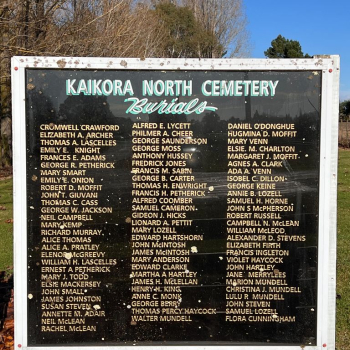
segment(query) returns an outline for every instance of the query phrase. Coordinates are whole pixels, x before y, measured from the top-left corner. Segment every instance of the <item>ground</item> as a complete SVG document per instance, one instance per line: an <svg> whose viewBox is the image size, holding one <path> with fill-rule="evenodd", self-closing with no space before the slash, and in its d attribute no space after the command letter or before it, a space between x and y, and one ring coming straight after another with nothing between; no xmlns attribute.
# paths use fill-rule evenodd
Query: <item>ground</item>
<svg viewBox="0 0 350 350"><path fill-rule="evenodd" d="M1 168L0 166L0 180L3 179L10 178L12 175L12 167L7 167Z"/></svg>
<svg viewBox="0 0 350 350"><path fill-rule="evenodd" d="M10 265L5 271L0 271L0 329L3 328L0 332L0 350L12 350L14 347L14 327L13 304L13 299L12 278L11 274L12 268ZM0 181L5 180L11 179L12 175L12 167L7 167L5 168L0 168ZM6 220L12 220L12 208L7 208L3 205L3 200L7 198L8 192L5 196L1 191L0 198L1 207L4 214L6 211L7 213L3 215L11 216ZM12 223L7 223L8 228L5 228L6 231L12 230ZM6 193L9 189L7 183L6 185ZM4 321L1 317L6 315L6 319ZM10 209L11 213L8 212L8 209Z"/></svg>

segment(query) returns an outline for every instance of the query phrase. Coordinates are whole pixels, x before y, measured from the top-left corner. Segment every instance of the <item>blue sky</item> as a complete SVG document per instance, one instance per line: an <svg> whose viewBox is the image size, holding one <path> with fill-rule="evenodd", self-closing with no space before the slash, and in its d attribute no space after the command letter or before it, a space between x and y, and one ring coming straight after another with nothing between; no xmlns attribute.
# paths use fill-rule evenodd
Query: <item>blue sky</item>
<svg viewBox="0 0 350 350"><path fill-rule="evenodd" d="M350 24L349 20L350 8L350 0L294 0L290 1L282 0L244 0L245 8L249 24L248 28L250 32L252 48L251 53L251 57L256 58L264 58L264 51L271 45L271 41L280 34L286 38L299 41L301 45L303 52L310 55L327 54L335 54L340 55L341 68L340 69L340 100L350 99Z"/></svg>

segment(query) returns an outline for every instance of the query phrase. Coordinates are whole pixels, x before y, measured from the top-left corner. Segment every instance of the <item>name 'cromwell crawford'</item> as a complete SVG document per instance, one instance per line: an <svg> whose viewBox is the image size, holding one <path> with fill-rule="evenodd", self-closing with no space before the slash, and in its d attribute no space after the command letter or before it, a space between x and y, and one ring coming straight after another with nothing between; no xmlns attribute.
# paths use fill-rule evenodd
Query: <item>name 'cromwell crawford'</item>
<svg viewBox="0 0 350 350"><path fill-rule="evenodd" d="M49 124L41 124L40 126L40 130L47 130L72 131L79 131L79 127L78 125L66 124L57 124L51 123ZM118 131L119 129L119 125L113 125L107 124L95 125L84 124L80 125L80 130L87 131Z"/></svg>

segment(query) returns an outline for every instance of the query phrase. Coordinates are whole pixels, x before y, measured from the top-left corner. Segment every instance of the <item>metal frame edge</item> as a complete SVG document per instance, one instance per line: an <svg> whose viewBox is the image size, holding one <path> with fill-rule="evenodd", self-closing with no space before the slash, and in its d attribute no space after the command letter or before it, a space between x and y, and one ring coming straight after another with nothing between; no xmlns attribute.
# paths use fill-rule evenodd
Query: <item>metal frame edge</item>
<svg viewBox="0 0 350 350"><path fill-rule="evenodd" d="M48 57L14 56L12 60L12 91L13 125L14 183L14 225L15 299L15 347L31 350L42 350L42 347L33 346L27 347L27 305L28 301L27 292L27 221L26 178L27 174L26 163L25 92L25 68L52 69L69 69L154 70L280 70L290 71L311 70L321 71L323 75L321 122L321 132L329 131L327 140L321 138L320 153L320 215L323 212L325 218L319 220L319 239L322 230L322 248L326 254L326 259L321 261L319 255L319 262L325 270L324 277L318 269L319 284L318 289L317 345L304 347L309 350L335 349L335 320L336 216L337 163L338 147L337 143L338 123L339 86L339 56L317 56L311 59L182 59L150 58L146 59L134 58L98 58L76 57ZM239 346L238 350L299 350L301 346L291 345L271 345L259 346ZM231 346L180 346L184 350L233 350ZM57 350L94 350L95 346L53 346ZM130 346L117 345L98 347L107 350L130 350ZM156 350L169 350L169 346L151 346ZM328 203L321 206L327 195L331 195ZM324 187L328 179L330 187L321 189L321 181ZM150 346L138 346L140 350L149 350ZM331 91L332 100L326 95ZM331 77L325 75L331 74L330 69L334 71ZM321 306L326 308L320 313ZM322 117L327 119L322 124ZM325 232L328 226L329 234ZM326 288L322 283L328 283Z"/></svg>

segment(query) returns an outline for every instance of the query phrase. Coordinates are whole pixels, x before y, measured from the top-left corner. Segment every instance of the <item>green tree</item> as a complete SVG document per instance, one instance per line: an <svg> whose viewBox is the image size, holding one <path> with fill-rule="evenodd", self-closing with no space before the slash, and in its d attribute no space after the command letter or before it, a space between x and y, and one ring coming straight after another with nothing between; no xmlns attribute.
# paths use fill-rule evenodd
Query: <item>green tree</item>
<svg viewBox="0 0 350 350"><path fill-rule="evenodd" d="M287 39L281 35L278 35L276 39L272 40L271 45L264 53L267 58L312 58L308 54L304 54L300 45L299 41Z"/></svg>
<svg viewBox="0 0 350 350"><path fill-rule="evenodd" d="M345 100L339 104L339 120L346 121L348 121L350 116L350 100Z"/></svg>
<svg viewBox="0 0 350 350"><path fill-rule="evenodd" d="M162 57L179 58L208 58L212 57L212 52L222 52L223 56L223 48L214 33L212 33L197 21L193 13L189 7L178 6L171 2L166 1L158 3L155 7L155 12L164 31L165 39L164 37Z"/></svg>
<svg viewBox="0 0 350 350"><path fill-rule="evenodd" d="M247 20L244 9L244 0L177 0L177 2L183 6L189 7L193 13L196 19L208 32L212 33L222 46L222 51L217 51L213 50L210 57L215 58L223 57L223 55L231 57L249 57L250 51L249 33L247 30Z"/></svg>

